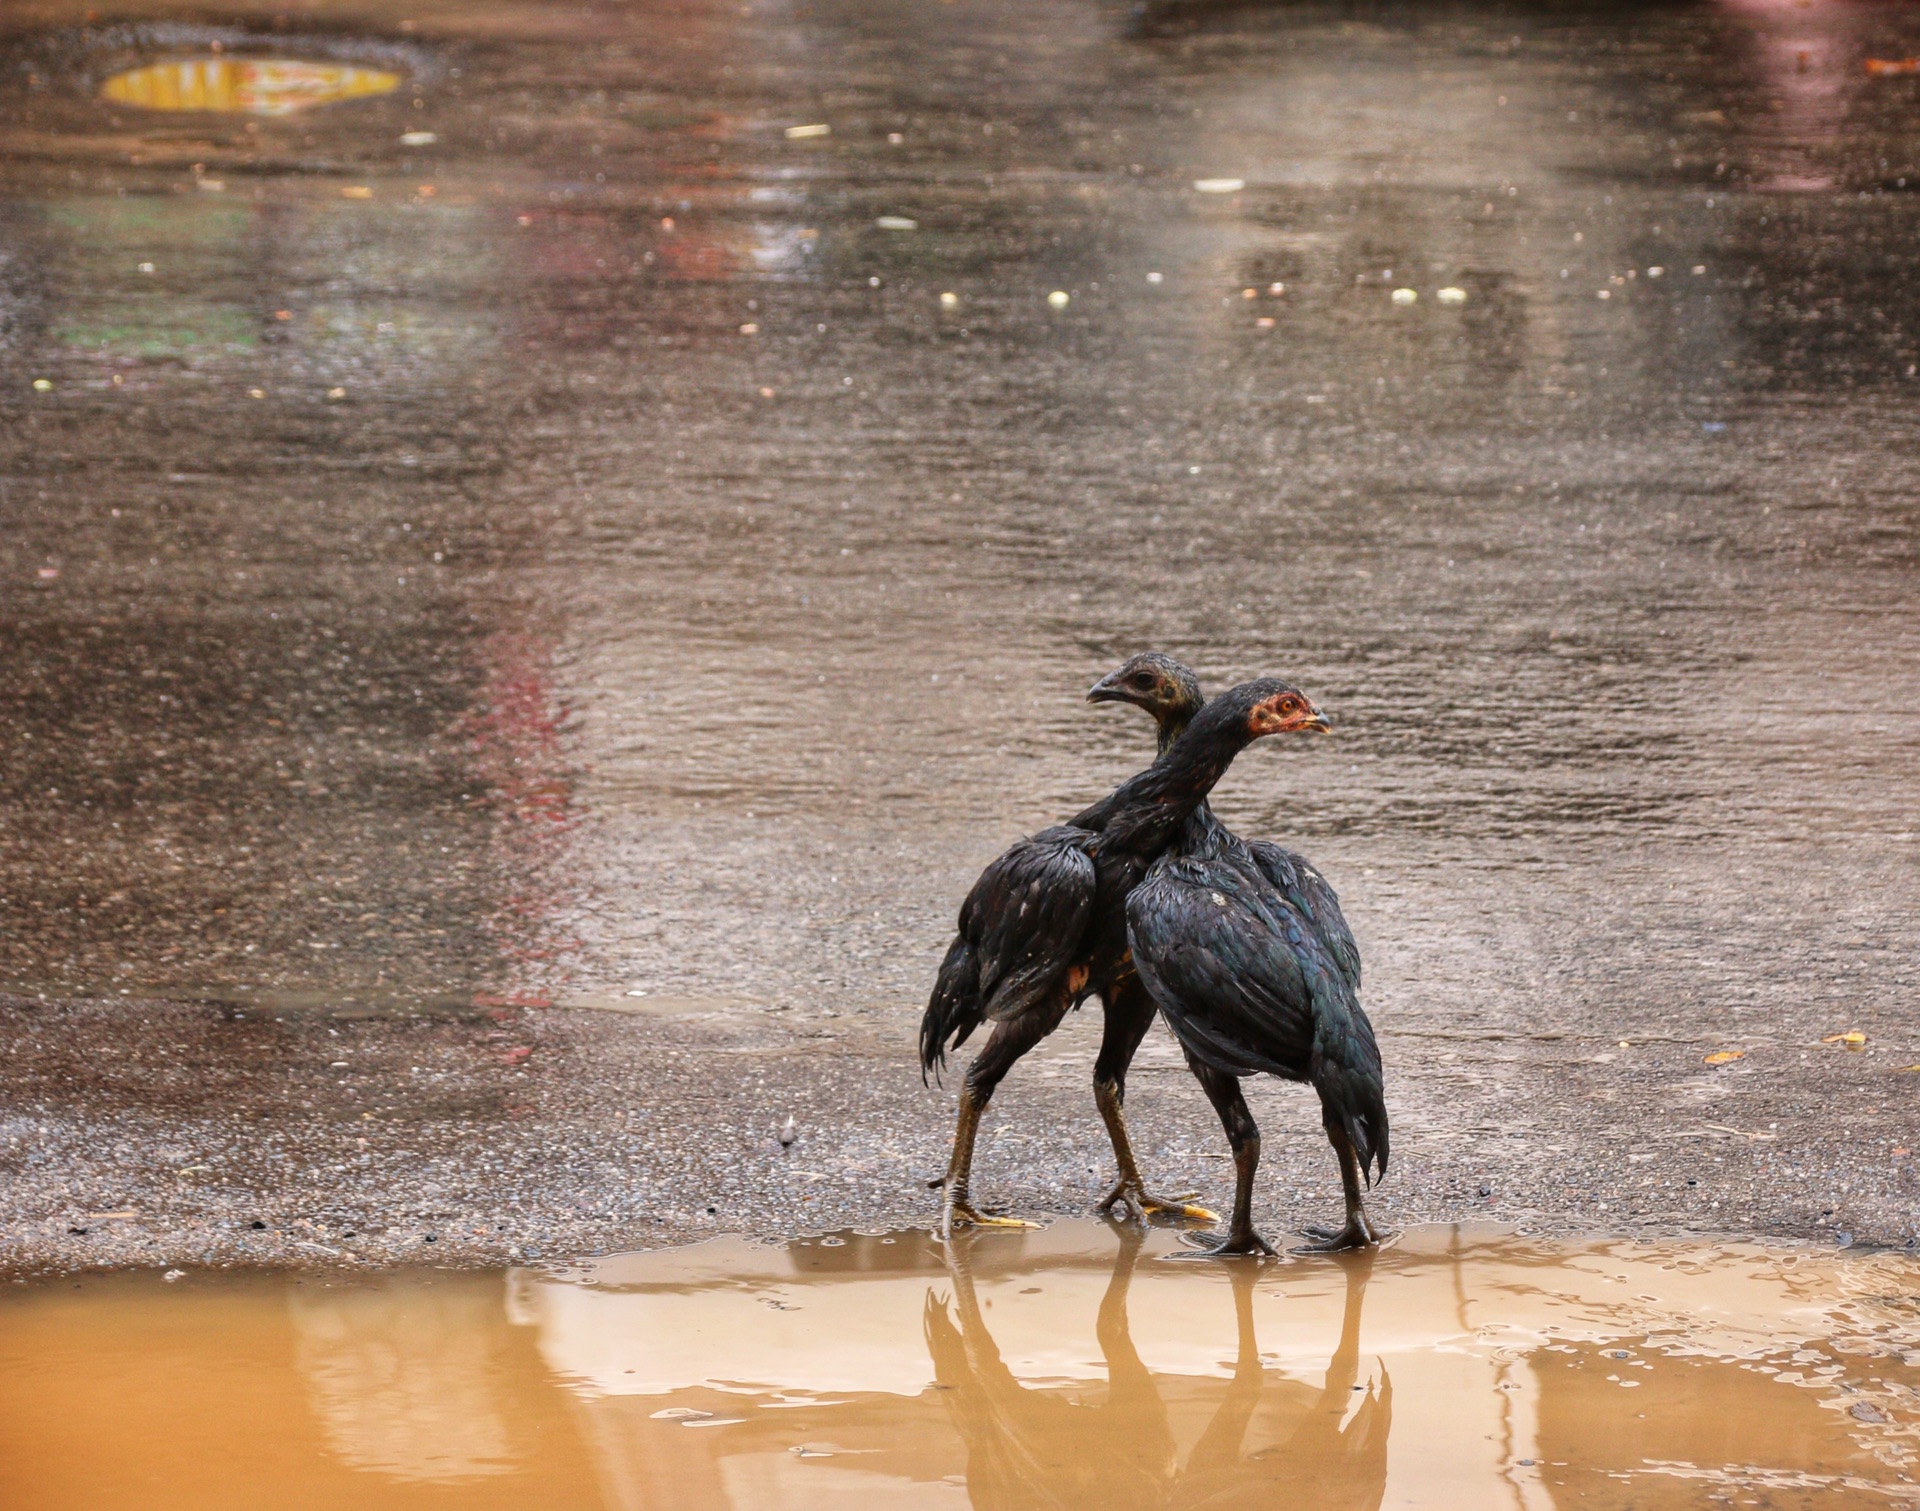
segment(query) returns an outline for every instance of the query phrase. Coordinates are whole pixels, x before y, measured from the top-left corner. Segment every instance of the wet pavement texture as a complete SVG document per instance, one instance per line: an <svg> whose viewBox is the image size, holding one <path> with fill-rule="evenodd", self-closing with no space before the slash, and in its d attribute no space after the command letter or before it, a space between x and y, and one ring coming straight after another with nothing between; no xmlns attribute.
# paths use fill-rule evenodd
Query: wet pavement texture
<svg viewBox="0 0 1920 1511"><path fill-rule="evenodd" d="M0 1050L0 1261L15 1268L255 1255L294 1262L373 1230L387 1259L449 1225L468 1259L628 1245L709 1223L767 1232L924 1215L953 1104L914 1075L910 1032L961 895L986 859L1139 766L1151 742L1137 715L1081 706L1087 684L1146 644L1190 658L1213 684L1284 670L1334 716L1335 738L1249 753L1217 794L1229 822L1306 850L1337 885L1364 951L1397 1135L1382 1207L1395 1220L1470 1214L1915 1240L1920 634L1913 593L1920 454L1920 77L1866 65L1920 55L1920 12L1865 4L1645 6L363 5L108 9L25 0L0 29ZM980 1187L1037 1211L1081 1208L1105 1183L1086 1013L1016 1073L996 1105ZM1136 1130L1155 1168L1223 1195L1218 1126L1158 1033L1135 1076ZM1325 1218L1333 1168L1303 1096L1266 1089L1264 1212ZM400 88L293 108L250 60L399 75ZM152 109L193 59L229 111ZM789 1157L771 1139L790 1112L806 1132Z"/></svg>
<svg viewBox="0 0 1920 1511"><path fill-rule="evenodd" d="M0 1292L0 1482L19 1511L97 1503L211 1511L259 1504L382 1507L922 1508L1376 1507L1914 1507L1920 1421L1920 1270L1911 1256L1855 1256L1733 1244L1551 1243L1483 1225L1416 1229L1386 1251L1262 1266L1165 1263L1177 1242L1069 1219L1037 1234L967 1238L949 1250L921 1232L832 1234L783 1246L728 1239L565 1267L342 1279L134 1273Z"/></svg>

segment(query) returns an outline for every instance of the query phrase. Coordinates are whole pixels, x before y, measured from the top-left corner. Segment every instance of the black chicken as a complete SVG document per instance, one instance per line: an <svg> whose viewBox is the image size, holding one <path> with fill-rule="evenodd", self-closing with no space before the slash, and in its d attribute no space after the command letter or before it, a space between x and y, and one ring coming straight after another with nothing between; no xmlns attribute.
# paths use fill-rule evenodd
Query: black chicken
<svg viewBox="0 0 1920 1511"><path fill-rule="evenodd" d="M985 1020L995 1026L962 1083L955 1138L946 1175L942 1231L950 1235L954 1222L1001 1223L1011 1220L985 1217L970 1204L969 1173L979 1119L995 1088L1019 1057L1057 1027L1069 1009L1096 992L1111 1012L1129 973L1126 898L1166 846L1173 843L1240 750L1264 735L1327 727L1317 709L1297 688L1273 678L1242 684L1205 705L1156 762L1070 821L1018 842L983 872L961 908L958 933L942 963L919 1033L923 1073L934 1069ZM1124 1182L1131 1156L1116 1139Z"/></svg>

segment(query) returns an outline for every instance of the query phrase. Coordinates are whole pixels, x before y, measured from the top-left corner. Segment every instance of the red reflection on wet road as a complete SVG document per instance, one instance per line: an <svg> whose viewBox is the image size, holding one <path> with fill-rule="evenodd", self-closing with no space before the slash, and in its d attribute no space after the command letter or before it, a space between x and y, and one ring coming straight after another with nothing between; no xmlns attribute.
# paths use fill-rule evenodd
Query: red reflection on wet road
<svg viewBox="0 0 1920 1511"><path fill-rule="evenodd" d="M472 771L495 821L491 843L497 873L506 883L503 899L487 924L503 959L536 971L547 967L580 943L554 927L566 904L559 878L572 837L577 769L569 754L564 729L569 714L554 690L551 641L523 629L502 629L480 640L483 682L463 730L472 751Z"/></svg>

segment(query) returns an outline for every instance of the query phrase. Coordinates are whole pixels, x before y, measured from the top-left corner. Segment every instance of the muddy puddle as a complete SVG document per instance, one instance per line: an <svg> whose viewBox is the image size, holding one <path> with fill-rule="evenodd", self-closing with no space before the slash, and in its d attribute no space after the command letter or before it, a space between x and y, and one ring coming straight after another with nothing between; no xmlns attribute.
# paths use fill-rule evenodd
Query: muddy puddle
<svg viewBox="0 0 1920 1511"><path fill-rule="evenodd" d="M1296 1259L1263 1268L1163 1262L1179 1241L1070 1220L1030 1234L979 1236L948 1253L922 1233L829 1236L777 1247L733 1238L550 1270L395 1274L367 1280L136 1273L17 1289L0 1302L0 1485L10 1508L440 1507L806 1508L1259 1506L1622 1507L1920 1505L1914 1467L1920 1408L1920 1264L1906 1257L1708 1243L1549 1242L1489 1227L1416 1228L1379 1256Z"/></svg>

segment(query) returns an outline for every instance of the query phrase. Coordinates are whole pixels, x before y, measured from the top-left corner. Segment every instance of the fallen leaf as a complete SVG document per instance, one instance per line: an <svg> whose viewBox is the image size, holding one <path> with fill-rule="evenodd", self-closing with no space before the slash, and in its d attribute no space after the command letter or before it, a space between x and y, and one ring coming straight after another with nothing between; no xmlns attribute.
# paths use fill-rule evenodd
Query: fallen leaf
<svg viewBox="0 0 1920 1511"><path fill-rule="evenodd" d="M1743 1059L1745 1051L1724 1050L1708 1054L1704 1058L1704 1063L1708 1065L1720 1065Z"/></svg>
<svg viewBox="0 0 1920 1511"><path fill-rule="evenodd" d="M1870 58L1865 60L1865 69L1868 74L1879 76L1915 74L1920 72L1920 58L1888 59Z"/></svg>
<svg viewBox="0 0 1920 1511"><path fill-rule="evenodd" d="M1826 1036L1820 1041L1824 1044L1842 1044L1852 1047L1863 1046L1867 1041L1867 1036L1859 1030L1850 1030L1842 1033Z"/></svg>

